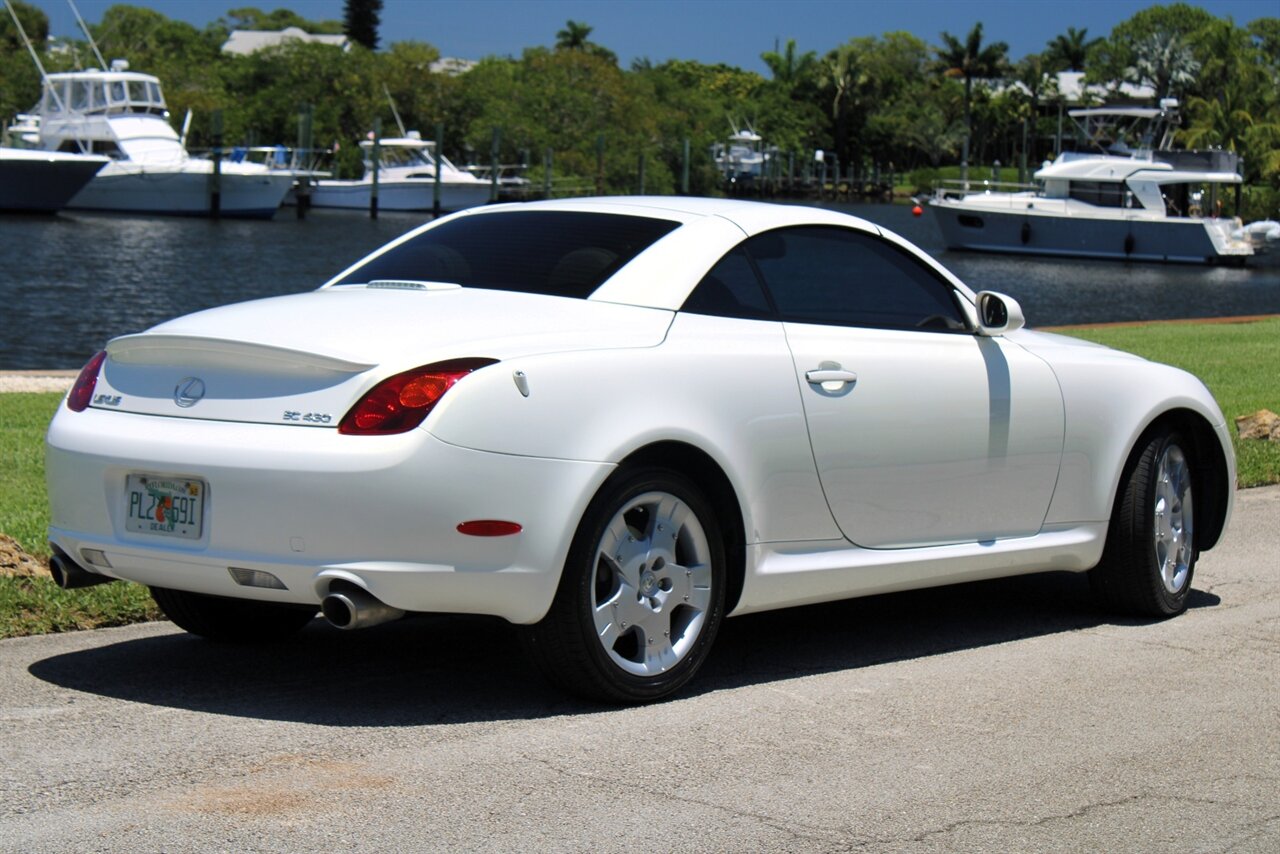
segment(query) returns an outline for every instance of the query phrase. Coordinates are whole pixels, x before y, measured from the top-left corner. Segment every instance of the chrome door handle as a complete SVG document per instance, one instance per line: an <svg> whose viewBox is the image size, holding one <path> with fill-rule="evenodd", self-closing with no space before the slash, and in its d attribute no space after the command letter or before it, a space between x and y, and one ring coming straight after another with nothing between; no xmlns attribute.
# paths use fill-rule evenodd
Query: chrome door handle
<svg viewBox="0 0 1280 854"><path fill-rule="evenodd" d="M807 382L814 384L837 383L857 383L857 373L840 369L817 369L808 371L804 374Z"/></svg>

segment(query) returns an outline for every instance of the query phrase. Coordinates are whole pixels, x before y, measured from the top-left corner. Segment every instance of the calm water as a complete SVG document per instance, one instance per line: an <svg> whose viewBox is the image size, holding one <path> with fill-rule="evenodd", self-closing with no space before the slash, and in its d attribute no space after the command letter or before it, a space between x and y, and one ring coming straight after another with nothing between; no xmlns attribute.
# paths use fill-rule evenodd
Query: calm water
<svg viewBox="0 0 1280 854"><path fill-rule="evenodd" d="M354 212L314 211L301 223L288 208L268 223L65 213L52 218L0 217L0 369L77 368L112 336L136 332L175 316L215 305L312 289L369 251L425 220L421 215L382 213L376 222ZM914 219L905 206L849 205L841 208L894 230L936 256L973 288L1001 290L1017 298L1033 326L1094 322L1280 313L1280 268L1238 269L1056 259L1030 259L945 251L929 218Z"/></svg>

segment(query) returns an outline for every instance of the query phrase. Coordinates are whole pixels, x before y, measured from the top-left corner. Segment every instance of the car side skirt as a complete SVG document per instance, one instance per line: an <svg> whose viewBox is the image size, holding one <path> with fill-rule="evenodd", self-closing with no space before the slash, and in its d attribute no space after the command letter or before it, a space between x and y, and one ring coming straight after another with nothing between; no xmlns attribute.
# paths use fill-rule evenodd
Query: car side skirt
<svg viewBox="0 0 1280 854"><path fill-rule="evenodd" d="M1083 572L1095 566L1101 558L1107 530L1107 523L1084 523L1023 538L908 549L864 549L844 541L754 544L747 548L747 574L742 595L733 615L951 584L1051 571Z"/></svg>

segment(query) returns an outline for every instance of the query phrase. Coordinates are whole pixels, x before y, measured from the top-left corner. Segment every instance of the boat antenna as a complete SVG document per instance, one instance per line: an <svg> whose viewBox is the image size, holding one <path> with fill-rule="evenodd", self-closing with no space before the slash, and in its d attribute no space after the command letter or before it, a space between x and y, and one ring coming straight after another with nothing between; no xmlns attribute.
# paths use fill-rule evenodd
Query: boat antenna
<svg viewBox="0 0 1280 854"><path fill-rule="evenodd" d="M393 99L385 82L383 85L384 92L387 98L402 138L407 137L407 133L405 127L397 110Z"/></svg>
<svg viewBox="0 0 1280 854"><path fill-rule="evenodd" d="M74 0L67 0L75 16L79 26L87 38L99 63L101 69L104 71L108 70L107 64L97 45L93 36L89 30L78 9Z"/></svg>

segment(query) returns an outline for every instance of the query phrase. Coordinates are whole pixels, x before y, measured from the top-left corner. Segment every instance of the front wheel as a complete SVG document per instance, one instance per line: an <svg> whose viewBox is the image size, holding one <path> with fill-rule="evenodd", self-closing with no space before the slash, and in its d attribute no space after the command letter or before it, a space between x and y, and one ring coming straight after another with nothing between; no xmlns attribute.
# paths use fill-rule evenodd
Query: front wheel
<svg viewBox="0 0 1280 854"><path fill-rule="evenodd" d="M168 618L185 631L215 641L249 643L281 640L298 632L316 616L318 607L242 600L163 588L151 587L150 591L153 599Z"/></svg>
<svg viewBox="0 0 1280 854"><path fill-rule="evenodd" d="M1110 525L1101 563L1089 573L1091 586L1101 603L1109 609L1140 616L1165 617L1181 613L1187 606L1197 554L1195 546L1192 459L1186 442L1180 434L1163 430L1148 438L1147 444L1126 471Z"/></svg>
<svg viewBox="0 0 1280 854"><path fill-rule="evenodd" d="M553 605L544 620L525 631L525 643L533 659L553 682L580 696L611 702L646 702L666 698L687 683L706 659L723 616L725 583L725 550L717 518L700 489L682 474L662 469L620 471L606 482L589 506L575 535Z"/></svg>

